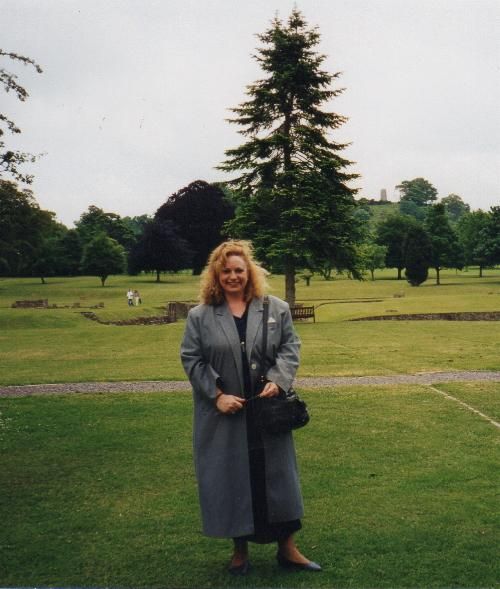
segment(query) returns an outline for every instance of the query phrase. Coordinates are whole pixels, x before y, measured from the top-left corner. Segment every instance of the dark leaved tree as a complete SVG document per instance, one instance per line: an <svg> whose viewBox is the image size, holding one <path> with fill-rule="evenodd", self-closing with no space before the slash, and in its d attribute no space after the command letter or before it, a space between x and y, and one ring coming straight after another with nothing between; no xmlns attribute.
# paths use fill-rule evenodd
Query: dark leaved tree
<svg viewBox="0 0 500 589"><path fill-rule="evenodd" d="M132 249L129 255L128 262L129 273L136 274L141 271L152 271L156 273L156 281L160 283L160 272L175 272L190 267L193 254L188 243L181 237L172 221L156 218L145 224L142 235Z"/></svg>
<svg viewBox="0 0 500 589"><path fill-rule="evenodd" d="M206 264L210 252L223 241L222 231L223 225L234 216L234 207L228 199L222 189L216 185L201 180L197 180L172 195L168 199L157 211L155 217L164 221L170 221L174 224L179 235L188 242L192 251L192 262L193 274L200 274Z"/></svg>
<svg viewBox="0 0 500 589"><path fill-rule="evenodd" d="M286 23L276 18L266 32L258 37L263 46L257 49L256 59L264 73L263 78L248 86L248 100L233 110L235 117L229 121L239 126L246 141L238 147L226 151L226 160L219 168L238 176L227 183L234 191L237 208L235 219L228 223L228 231L231 236L251 239L260 260L285 272L286 300L293 306L295 299L295 274L299 267L333 265L357 274L353 253L358 227L353 221L354 191L346 184L357 175L344 171L351 163L339 155L346 146L336 142L326 134L345 123L345 117L322 110L323 105L341 93L343 89L332 89L331 84L340 74L331 74L320 68L325 57L315 51L321 37L316 29L309 29L300 11L294 10Z"/></svg>

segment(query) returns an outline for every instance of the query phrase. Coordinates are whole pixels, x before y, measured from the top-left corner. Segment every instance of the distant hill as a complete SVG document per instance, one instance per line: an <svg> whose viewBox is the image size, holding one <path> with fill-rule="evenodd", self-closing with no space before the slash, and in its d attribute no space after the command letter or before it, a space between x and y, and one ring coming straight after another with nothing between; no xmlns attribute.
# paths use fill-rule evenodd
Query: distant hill
<svg viewBox="0 0 500 589"><path fill-rule="evenodd" d="M370 216L369 224L371 229L373 229L388 216L399 212L399 203L378 201L371 199L366 199L364 198L357 201L361 207L369 212Z"/></svg>
<svg viewBox="0 0 500 589"><path fill-rule="evenodd" d="M377 224L388 216L399 212L399 203L386 202L382 204L368 204L369 210L372 216L371 219L374 224Z"/></svg>

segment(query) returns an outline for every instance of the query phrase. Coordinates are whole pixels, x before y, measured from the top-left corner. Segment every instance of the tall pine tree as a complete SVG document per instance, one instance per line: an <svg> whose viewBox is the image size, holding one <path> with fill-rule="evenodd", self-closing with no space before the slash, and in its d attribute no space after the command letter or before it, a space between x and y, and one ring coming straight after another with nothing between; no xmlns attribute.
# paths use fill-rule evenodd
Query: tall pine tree
<svg viewBox="0 0 500 589"><path fill-rule="evenodd" d="M248 100L232 110L236 115L230 122L239 125L246 142L240 146L226 151L227 158L219 168L228 172L238 172L239 176L228 182L235 192L237 208L236 217L228 223L229 235L251 239L260 260L284 272L286 281L286 299L292 306L295 301L295 275L298 268L332 263L334 267L357 274L352 246L358 234L352 215L355 205L354 190L347 186L348 181L358 176L344 171L351 163L339 155L347 145L335 142L326 135L346 122L345 117L320 109L324 104L341 93L343 89L331 89L331 82L341 74L331 74L320 69L325 56L314 51L320 39L317 29L310 29L299 11L294 10L285 24L276 17L268 31L258 37L262 44L255 57L265 74L264 78L247 87Z"/></svg>

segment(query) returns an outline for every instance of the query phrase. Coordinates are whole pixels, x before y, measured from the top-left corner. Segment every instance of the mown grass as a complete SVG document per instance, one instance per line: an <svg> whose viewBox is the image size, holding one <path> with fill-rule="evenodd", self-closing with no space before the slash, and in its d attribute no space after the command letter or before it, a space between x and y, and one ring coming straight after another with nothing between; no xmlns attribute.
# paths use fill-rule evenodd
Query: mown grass
<svg viewBox="0 0 500 589"><path fill-rule="evenodd" d="M178 356L184 323L158 326L126 326L100 325L81 316L82 307L104 302L105 308L94 310L104 320L160 314L169 300L196 300L199 278L182 274L168 277L158 284L149 276L129 277L110 277L105 288L100 287L98 279L89 277L50 279L45 286L34 279L0 279L0 384L13 384L113 380L156 380L185 378ZM303 281L298 283L297 296L299 301L317 306L317 323L297 323L297 330L303 342L300 376L390 374L425 371L500 369L500 330L495 322L402 321L350 322L349 319L385 314L457 311L500 311L500 269L486 271L484 278L479 279L475 270L460 273L444 272L441 286L436 286L430 281L418 288L412 288L404 281L395 280L393 271L379 272L380 280L360 282L339 278L330 282L314 278L309 288ZM22 310L9 308L14 300L48 298L50 304L80 303L81 309ZM139 307L127 307L125 293L129 286L140 290L144 304ZM283 276L274 276L270 278L271 292L282 296Z"/></svg>
<svg viewBox="0 0 500 589"><path fill-rule="evenodd" d="M224 571L230 552L229 542L201 536L191 456L191 403L190 394L71 395L0 400L0 448L3 456L0 472L0 582L2 586L177 587L499 587L498 554L498 431L490 424L426 387L403 386L303 391L312 413L311 425L295 434L306 512L298 541L305 553L322 564L325 572L317 575L284 573L277 568L273 546L252 546L253 573L246 579L233 579ZM481 384L480 389L455 382L452 394L498 413L499 383Z"/></svg>
<svg viewBox="0 0 500 589"><path fill-rule="evenodd" d="M500 406L498 394L495 394L495 387L486 382L463 382L458 384L454 383L441 383L437 388L459 399L485 414L495 421L500 422Z"/></svg>

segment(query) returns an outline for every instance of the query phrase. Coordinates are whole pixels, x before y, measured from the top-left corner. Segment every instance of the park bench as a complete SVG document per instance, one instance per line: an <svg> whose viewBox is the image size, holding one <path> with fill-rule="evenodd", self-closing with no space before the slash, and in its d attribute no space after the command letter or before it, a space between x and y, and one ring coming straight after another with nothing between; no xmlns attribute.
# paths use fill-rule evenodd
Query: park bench
<svg viewBox="0 0 500 589"><path fill-rule="evenodd" d="M306 320L312 318L315 323L315 310L314 306L296 306L290 308L291 314L293 320Z"/></svg>

